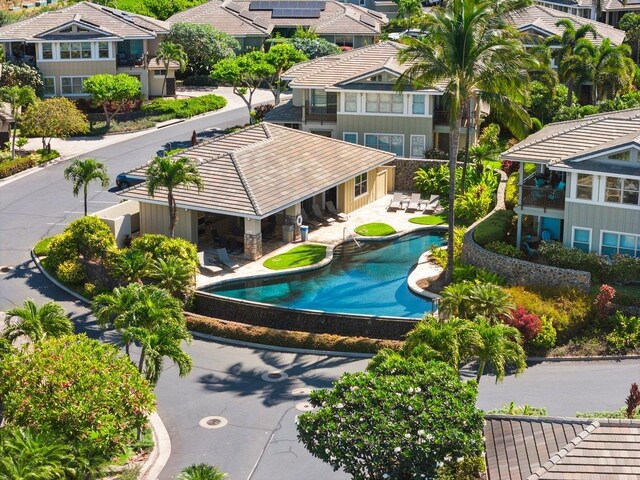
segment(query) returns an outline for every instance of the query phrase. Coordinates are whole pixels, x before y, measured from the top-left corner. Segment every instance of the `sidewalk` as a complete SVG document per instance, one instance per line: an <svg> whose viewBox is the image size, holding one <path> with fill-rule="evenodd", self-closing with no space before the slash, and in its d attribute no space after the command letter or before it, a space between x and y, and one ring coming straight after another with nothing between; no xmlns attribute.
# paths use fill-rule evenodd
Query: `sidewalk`
<svg viewBox="0 0 640 480"><path fill-rule="evenodd" d="M88 152L111 145L155 131L157 127L135 132L92 137L80 137L64 139L54 138L51 142L51 148L57 150L63 159L67 159L82 155ZM179 97L194 97L209 94L215 94L227 98L227 105L222 109L200 115L192 118L193 119L216 114L239 108L246 108L246 105L241 98L233 93L231 87L219 87L208 90L186 91L177 92ZM273 102L273 96L269 90L260 89L255 92L253 99L253 105L268 102ZM25 149L34 150L42 148L41 138L30 138ZM192 119L184 119L175 122L187 121ZM286 97L281 101L287 101Z"/></svg>

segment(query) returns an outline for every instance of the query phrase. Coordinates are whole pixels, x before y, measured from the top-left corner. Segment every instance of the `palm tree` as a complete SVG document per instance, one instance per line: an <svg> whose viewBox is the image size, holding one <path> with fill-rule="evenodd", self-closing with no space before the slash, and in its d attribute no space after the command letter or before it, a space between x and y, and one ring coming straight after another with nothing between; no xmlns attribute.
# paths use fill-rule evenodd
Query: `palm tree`
<svg viewBox="0 0 640 480"><path fill-rule="evenodd" d="M37 98L33 89L28 86L12 86L8 87L0 87L0 100L10 104L11 110L11 114L14 119L11 148L11 159L15 159L15 146L16 140L17 122L21 108L35 102Z"/></svg>
<svg viewBox="0 0 640 480"><path fill-rule="evenodd" d="M481 283L473 285L469 290L468 297L468 302L470 306L470 310L469 315L474 316L479 315L487 318L489 321L496 322L501 318L510 314L515 308L511 296L499 286L489 283Z"/></svg>
<svg viewBox="0 0 640 480"><path fill-rule="evenodd" d="M486 102L505 122L514 134L523 136L530 120L523 105L526 96L527 76L526 71L537 63L526 53L516 30L507 25L500 12L510 7L510 2L496 2L492 0L448 0L442 8L435 8L425 16L422 26L423 36L419 38L406 38L407 48L401 50L398 55L401 63L409 63L409 67L399 79L399 86L412 85L417 88L425 88L444 81L443 103L447 108L450 123L449 160L450 175L448 216L449 238L454 238L455 170L463 118L465 109L469 110L473 96ZM448 244L448 262L445 274L445 283L451 283L453 274L454 253L452 241Z"/></svg>
<svg viewBox="0 0 640 480"><path fill-rule="evenodd" d="M182 46L168 41L164 41L159 44L156 55L156 59L158 63L162 62L164 67L164 73L165 71L163 82L162 91L163 97L166 93L165 90L169 69L170 63L175 62L179 63L180 72L184 72L187 64L188 58Z"/></svg>
<svg viewBox="0 0 640 480"><path fill-rule="evenodd" d="M5 323L6 327L2 332L2 336L10 342L14 342L18 338L22 336L27 337L34 343L38 342L48 336L57 337L73 333L74 329L73 323L69 319L60 305L54 302L47 302L39 308L33 300L29 299L24 302L23 307L15 307L6 311ZM15 318L19 319L16 322L11 320Z"/></svg>
<svg viewBox="0 0 640 480"><path fill-rule="evenodd" d="M175 256L169 256L165 259L159 258L151 263L149 271L149 277L157 281L157 286L165 289L175 296L188 296L193 289L195 281L195 270L192 265Z"/></svg>
<svg viewBox="0 0 640 480"><path fill-rule="evenodd" d="M149 253L144 253L134 250L127 250L113 257L113 272L115 277L123 281L127 284L132 283L138 283L142 284L142 278L148 274L150 268L151 256Z"/></svg>
<svg viewBox="0 0 640 480"><path fill-rule="evenodd" d="M481 317L477 317L475 322L475 328L481 340L480 344L475 347L473 354L478 357L479 366L476 379L479 384L485 368L489 363L496 372L496 383L504 379L506 372L507 365L514 365L516 374L522 373L526 368L526 355L521 344L521 333L515 328L502 323L492 324L488 319Z"/></svg>
<svg viewBox="0 0 640 480"><path fill-rule="evenodd" d="M175 229L177 221L177 206L174 194L174 189L178 187L187 188L192 185L196 186L199 192L205 188L196 165L191 159L184 157L175 158L171 157L156 157L150 164L147 170L147 183L148 193L152 198L159 189L166 189L169 208L169 229L171 238L175 237Z"/></svg>
<svg viewBox="0 0 640 480"><path fill-rule="evenodd" d="M83 189L84 207L84 215L87 216L87 204L88 184L94 180L100 180L102 188L106 188L109 184L109 177L107 173L105 165L94 159L89 158L84 160L77 159L72 162L71 165L64 170L64 178L73 182L73 195L77 197L81 188Z"/></svg>
<svg viewBox="0 0 640 480"><path fill-rule="evenodd" d="M439 305L440 309L444 314L456 317L469 318L469 301L470 291L473 285L470 281L466 281L449 284L441 291L441 299Z"/></svg>
<svg viewBox="0 0 640 480"><path fill-rule="evenodd" d="M178 475L177 480L223 480L228 476L219 470L219 468L201 463L203 464L192 465L186 468Z"/></svg>

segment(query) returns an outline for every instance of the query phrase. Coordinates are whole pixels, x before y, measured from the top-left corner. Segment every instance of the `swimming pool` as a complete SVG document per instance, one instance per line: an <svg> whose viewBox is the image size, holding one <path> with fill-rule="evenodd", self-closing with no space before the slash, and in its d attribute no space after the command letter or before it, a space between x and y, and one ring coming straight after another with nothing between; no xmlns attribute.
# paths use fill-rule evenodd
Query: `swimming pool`
<svg viewBox="0 0 640 480"><path fill-rule="evenodd" d="M337 313L369 315L391 317L420 318L426 312L432 312L432 302L411 292L406 281L411 268L418 260L421 254L434 245L440 246L444 243L443 233L428 232L406 235L389 242L363 242L360 249L353 241L335 248L333 261L325 267L300 274L294 274L268 278L234 282L207 287L201 291L221 296L291 308Z"/></svg>

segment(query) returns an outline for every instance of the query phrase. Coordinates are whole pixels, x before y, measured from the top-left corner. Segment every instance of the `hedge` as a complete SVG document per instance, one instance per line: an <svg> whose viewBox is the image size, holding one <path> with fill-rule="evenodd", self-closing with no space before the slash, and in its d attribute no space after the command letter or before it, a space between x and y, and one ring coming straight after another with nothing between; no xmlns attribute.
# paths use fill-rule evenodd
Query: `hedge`
<svg viewBox="0 0 640 480"><path fill-rule="evenodd" d="M186 99L172 99L158 98L142 106L142 111L154 115L170 115L174 118L188 118L200 114L220 109L226 106L227 102L225 98L214 94L207 95Z"/></svg>
<svg viewBox="0 0 640 480"><path fill-rule="evenodd" d="M474 235L474 239L479 245L484 246L492 242L499 241L504 241L507 233L513 221L514 213L512 210L498 210L489 217L475 227L473 235Z"/></svg>
<svg viewBox="0 0 640 480"><path fill-rule="evenodd" d="M350 337L328 334L320 334L305 332L274 329L255 326L208 317L191 313L186 313L187 327L193 331L236 340L293 348L364 353L374 353L383 348L399 349L402 341L374 339L362 337Z"/></svg>

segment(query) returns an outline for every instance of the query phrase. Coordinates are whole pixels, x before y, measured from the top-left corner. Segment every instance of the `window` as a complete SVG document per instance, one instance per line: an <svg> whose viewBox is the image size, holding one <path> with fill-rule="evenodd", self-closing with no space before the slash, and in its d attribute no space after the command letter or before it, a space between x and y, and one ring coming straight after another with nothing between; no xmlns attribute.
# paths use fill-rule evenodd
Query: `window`
<svg viewBox="0 0 640 480"><path fill-rule="evenodd" d="M357 197L366 193L367 193L367 173L363 174L355 177L355 197Z"/></svg>
<svg viewBox="0 0 640 480"><path fill-rule="evenodd" d="M80 95L84 93L83 84L84 80L89 77L61 77L61 95Z"/></svg>
<svg viewBox="0 0 640 480"><path fill-rule="evenodd" d="M399 156L403 156L404 135L372 134L365 134L365 146L382 150L394 153Z"/></svg>
<svg viewBox="0 0 640 480"><path fill-rule="evenodd" d="M55 77L45 77L43 78L44 90L44 96L55 96L56 92L55 91Z"/></svg>
<svg viewBox="0 0 640 480"><path fill-rule="evenodd" d="M411 145L410 156L415 157L424 158L424 153L426 149L425 140L426 142L426 137L423 135L411 135L410 139L411 141Z"/></svg>
<svg viewBox="0 0 640 480"><path fill-rule="evenodd" d="M355 93L345 93L345 112L357 112L357 94Z"/></svg>
<svg viewBox="0 0 640 480"><path fill-rule="evenodd" d="M425 95L421 95L414 94L412 97L412 115L425 115Z"/></svg>
<svg viewBox="0 0 640 480"><path fill-rule="evenodd" d="M324 90L313 89L311 92L311 102L312 106L317 107L326 107L327 103L327 96Z"/></svg>
<svg viewBox="0 0 640 480"><path fill-rule="evenodd" d="M591 229L575 227L573 227L572 246L574 248L576 248L586 252L590 252L591 242Z"/></svg>
<svg viewBox="0 0 640 480"><path fill-rule="evenodd" d="M358 133L350 132L344 132L343 135L343 140L346 142L357 144L358 142Z"/></svg>
<svg viewBox="0 0 640 480"><path fill-rule="evenodd" d="M53 50L52 43L43 43L42 46L42 58L45 59L53 59Z"/></svg>
<svg viewBox="0 0 640 480"><path fill-rule="evenodd" d="M353 41L353 36L335 36L334 41L335 39L334 43L339 46L342 46L353 47L354 42Z"/></svg>
<svg viewBox="0 0 640 480"><path fill-rule="evenodd" d="M606 177L605 202L614 203L619 203L633 205L638 205L640 198L639 194L640 186L640 181L632 179L625 179L614 177Z"/></svg>
<svg viewBox="0 0 640 480"><path fill-rule="evenodd" d="M92 59L91 43L87 42L62 42L60 45L60 58L65 59Z"/></svg>
<svg viewBox="0 0 640 480"><path fill-rule="evenodd" d="M609 160L630 162L630 151L622 151L624 152L613 153L615 154L610 154L608 157Z"/></svg>
<svg viewBox="0 0 640 480"><path fill-rule="evenodd" d="M618 253L636 257L640 257L640 235L603 231L602 236L601 253L603 254L612 255Z"/></svg>
<svg viewBox="0 0 640 480"><path fill-rule="evenodd" d="M154 76L159 77L164 77L167 71L167 70L162 69L160 70L154 70Z"/></svg>
<svg viewBox="0 0 640 480"><path fill-rule="evenodd" d="M109 46L108 42L98 42L98 57L102 59L102 58L106 59L110 57L109 52Z"/></svg>
<svg viewBox="0 0 640 480"><path fill-rule="evenodd" d="M394 113L399 114L403 113L403 96L400 94L378 94L366 93L366 113Z"/></svg>
<svg viewBox="0 0 640 480"><path fill-rule="evenodd" d="M593 182L593 176L588 174L577 174L577 193L576 198L581 199L592 200Z"/></svg>

